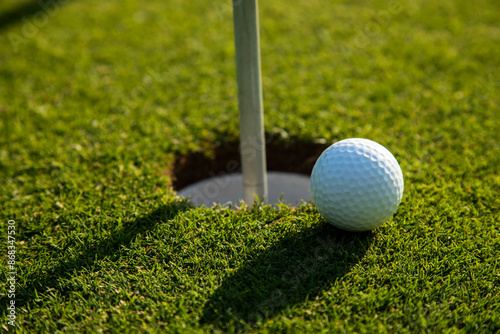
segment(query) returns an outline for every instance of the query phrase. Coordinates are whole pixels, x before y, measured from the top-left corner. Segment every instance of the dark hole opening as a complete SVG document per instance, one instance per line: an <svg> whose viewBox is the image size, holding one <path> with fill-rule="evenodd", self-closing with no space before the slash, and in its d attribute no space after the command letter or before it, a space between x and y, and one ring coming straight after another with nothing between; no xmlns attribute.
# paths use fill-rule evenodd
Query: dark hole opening
<svg viewBox="0 0 500 334"><path fill-rule="evenodd" d="M173 176L173 186L175 190L179 190L191 184L214 176L222 172L240 172L241 168L239 148L239 142L232 142L214 148L213 153L209 156L203 152L197 152L185 155L177 155L169 173ZM295 141L291 142L273 141L266 144L266 158L268 171L276 171L297 173L309 176L317 159L328 145L308 142L299 142Z"/></svg>

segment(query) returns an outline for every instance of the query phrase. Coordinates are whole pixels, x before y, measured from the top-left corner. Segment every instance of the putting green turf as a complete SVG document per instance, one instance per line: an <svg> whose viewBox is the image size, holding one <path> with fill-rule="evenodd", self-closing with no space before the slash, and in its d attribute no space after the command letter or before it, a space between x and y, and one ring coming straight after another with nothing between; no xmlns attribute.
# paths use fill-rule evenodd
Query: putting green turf
<svg viewBox="0 0 500 334"><path fill-rule="evenodd" d="M168 171L177 153L208 152L218 145L237 140L238 125L231 3L227 1L78 1L8 1L0 4L0 193L4 287L7 280L7 220L16 221L16 325L20 333L49 332L230 332L496 332L500 330L499 196L500 190L500 2L492 0L395 1L260 1L261 43L266 132L285 141L332 142L351 137L369 138L386 146L398 158L405 177L405 195L394 217L374 232L358 234L342 232L326 224L311 203L298 208L258 206L239 210L196 208L176 197ZM0 290L3 329L8 329L6 305L12 300L4 289Z"/></svg>

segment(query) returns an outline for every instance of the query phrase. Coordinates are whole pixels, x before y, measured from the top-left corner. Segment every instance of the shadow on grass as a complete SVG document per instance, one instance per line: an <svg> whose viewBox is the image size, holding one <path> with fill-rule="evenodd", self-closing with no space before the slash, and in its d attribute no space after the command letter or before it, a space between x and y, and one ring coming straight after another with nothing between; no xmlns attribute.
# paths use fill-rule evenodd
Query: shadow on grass
<svg viewBox="0 0 500 334"><path fill-rule="evenodd" d="M99 261L107 257L113 258L119 254L121 246L130 247L138 234L143 234L152 229L160 222L164 222L175 218L178 214L192 208L183 200L173 200L173 201L155 210L149 214L126 223L121 227L114 231L109 236L90 245L85 245L85 249L78 255L70 260L58 262L56 265L41 272L39 271L29 277L26 277L27 285L21 284L20 290L16 302L16 307L22 307L31 300L38 294L42 294L52 289L58 290L65 294L64 288L59 283L61 279L70 279L77 273L85 269L89 269L95 267Z"/></svg>
<svg viewBox="0 0 500 334"><path fill-rule="evenodd" d="M71 0L35 0L21 3L20 5L3 13L0 13L0 30L3 30L9 26L23 20L32 21L35 15L40 14L36 21L44 21L48 18L54 16L59 9L59 7L69 2ZM32 25L36 22L29 22Z"/></svg>
<svg viewBox="0 0 500 334"><path fill-rule="evenodd" d="M303 303L317 296L330 287L339 279L349 272L352 267L361 260L368 249L373 238L372 232L360 233L350 233L339 230L328 224L324 224L287 238L277 243L237 270L235 274L225 280L205 304L201 321L202 325L210 323L220 328L257 324L296 304Z"/></svg>

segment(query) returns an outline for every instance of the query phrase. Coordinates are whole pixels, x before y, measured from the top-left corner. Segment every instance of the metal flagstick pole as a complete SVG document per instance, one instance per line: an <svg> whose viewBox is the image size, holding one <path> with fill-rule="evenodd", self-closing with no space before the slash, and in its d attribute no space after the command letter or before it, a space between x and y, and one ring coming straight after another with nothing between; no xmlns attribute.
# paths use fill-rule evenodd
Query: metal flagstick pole
<svg viewBox="0 0 500 334"><path fill-rule="evenodd" d="M234 24L238 89L240 124L240 150L243 176L244 200L249 206L254 200L256 194L262 202L267 200L267 182L264 125L261 71L258 18L258 5L257 0L233 0Z"/></svg>

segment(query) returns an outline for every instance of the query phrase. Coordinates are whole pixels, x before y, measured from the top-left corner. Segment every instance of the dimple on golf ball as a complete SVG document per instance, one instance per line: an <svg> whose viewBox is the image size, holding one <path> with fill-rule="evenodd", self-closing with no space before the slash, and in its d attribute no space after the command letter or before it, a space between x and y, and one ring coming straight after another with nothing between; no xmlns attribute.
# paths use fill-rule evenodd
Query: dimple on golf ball
<svg viewBox="0 0 500 334"><path fill-rule="evenodd" d="M321 215L330 223L339 228L350 231L366 231L374 229L390 218L396 211L403 196L404 184L402 171L395 157L383 146L373 141L359 138L353 138L340 141L328 147L317 160L313 168L311 178L311 188L313 201Z"/></svg>

